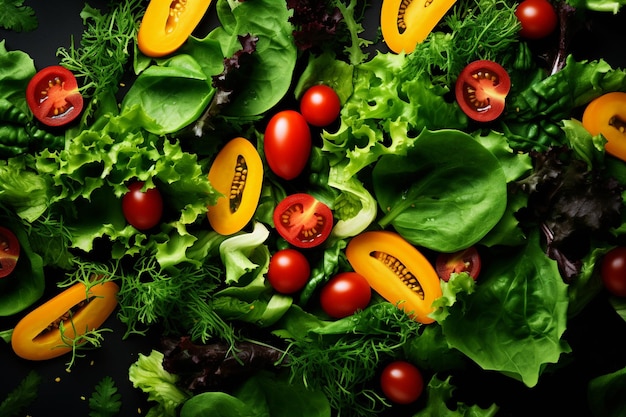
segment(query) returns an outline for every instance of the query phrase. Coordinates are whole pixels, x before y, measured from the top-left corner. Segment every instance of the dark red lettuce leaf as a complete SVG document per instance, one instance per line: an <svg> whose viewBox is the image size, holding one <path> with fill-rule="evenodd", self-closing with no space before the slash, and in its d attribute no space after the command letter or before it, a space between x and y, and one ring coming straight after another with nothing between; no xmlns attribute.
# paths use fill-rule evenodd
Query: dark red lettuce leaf
<svg viewBox="0 0 626 417"><path fill-rule="evenodd" d="M287 7L293 10L293 14L289 20L295 28L293 35L296 46L303 51L322 45L326 42L334 40L338 31L338 25L343 17L339 9L330 5L327 1L315 0L287 0Z"/></svg>

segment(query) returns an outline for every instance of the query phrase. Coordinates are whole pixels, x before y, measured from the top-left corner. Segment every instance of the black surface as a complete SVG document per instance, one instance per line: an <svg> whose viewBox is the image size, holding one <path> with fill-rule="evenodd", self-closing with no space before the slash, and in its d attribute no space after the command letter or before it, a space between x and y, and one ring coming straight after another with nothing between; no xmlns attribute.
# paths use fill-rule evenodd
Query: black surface
<svg viewBox="0 0 626 417"><path fill-rule="evenodd" d="M460 399L468 403L478 403L485 407L496 401L501 407L498 416L553 416L558 415L587 416L586 385L591 378L626 366L626 323L609 307L605 294L601 294L578 318L572 322L565 336L572 346L573 352L560 364L550 369L533 389L526 388L520 383L496 373L477 371L458 376L452 381L458 385L457 393ZM121 416L144 415L148 408L146 397L140 390L134 389L128 379L128 368L137 358L139 353L148 354L155 345L159 335L135 336L122 340L125 328L112 316L103 326L113 329L113 333L107 333L101 349L85 352L85 357L79 358L70 373L65 371L68 356L41 362L32 362L19 359L12 352L10 346L0 342L0 368L4 371L0 381L0 400L31 370L37 370L44 379L38 399L27 412L34 417L54 415L88 416L88 399L95 385L105 376L112 376L122 395ZM0 30L0 39L6 39L6 48L24 50L33 57L37 68L57 64L56 49L61 46L69 46L72 33L78 41L83 28L79 14L84 2L66 0L62 1L41 1L34 5L40 24L36 31L20 34ZM621 46L626 44L626 33L623 14L616 16L605 14L592 14L593 18L587 22L587 30L580 32L574 39L578 56L593 59L604 57L616 66L626 61ZM16 323L17 317L0 318L0 329L10 328ZM56 292L53 282L49 282L47 292L41 301L45 301ZM97 8L104 7L108 2L95 0L88 3ZM377 24L377 11L375 6L369 20ZM368 37L373 38L376 28L368 27ZM403 415L396 410L393 415Z"/></svg>

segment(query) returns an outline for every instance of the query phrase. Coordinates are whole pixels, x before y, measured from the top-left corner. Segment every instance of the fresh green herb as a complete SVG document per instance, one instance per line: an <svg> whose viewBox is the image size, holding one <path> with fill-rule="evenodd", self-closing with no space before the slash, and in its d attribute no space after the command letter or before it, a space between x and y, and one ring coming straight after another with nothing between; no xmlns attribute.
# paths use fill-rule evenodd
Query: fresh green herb
<svg viewBox="0 0 626 417"><path fill-rule="evenodd" d="M121 394L118 393L118 390L113 380L110 376L106 376L97 384L94 391L89 399L89 406L90 408L89 417L113 417L119 414L121 406Z"/></svg>
<svg viewBox="0 0 626 417"><path fill-rule="evenodd" d="M84 111L83 122L93 116L98 106L102 106L106 103L115 103L114 97L118 90L118 85L128 68L128 63L131 56L139 20L144 10L143 2L138 0L120 2L110 2L110 10L105 14L86 3L80 15L86 27L81 36L79 47L72 38L69 49L62 47L57 50L57 56L61 57L60 64L73 72L76 77L82 80L81 92L85 98L92 98ZM107 107L105 111L116 110Z"/></svg>
<svg viewBox="0 0 626 417"><path fill-rule="evenodd" d="M24 32L31 31L37 28L38 22L32 7L24 5L24 0L0 0L0 27L9 30L20 32Z"/></svg>
<svg viewBox="0 0 626 417"><path fill-rule="evenodd" d="M9 393L0 405L0 414L4 417L15 417L22 416L25 408L37 398L39 387L42 381L41 376L35 371L30 371L27 375L12 392Z"/></svg>
<svg viewBox="0 0 626 417"><path fill-rule="evenodd" d="M77 358L81 358L85 356L81 351L88 350L92 350L101 347L104 337L103 333L112 332L112 329L101 327L97 329L90 329L81 334L82 329L77 329L71 317L71 312L70 315L70 323L74 336L68 336L66 332L64 321L59 322L59 329L62 345L57 347L69 347L71 350L70 360L66 363L66 369L71 369L75 363Z"/></svg>

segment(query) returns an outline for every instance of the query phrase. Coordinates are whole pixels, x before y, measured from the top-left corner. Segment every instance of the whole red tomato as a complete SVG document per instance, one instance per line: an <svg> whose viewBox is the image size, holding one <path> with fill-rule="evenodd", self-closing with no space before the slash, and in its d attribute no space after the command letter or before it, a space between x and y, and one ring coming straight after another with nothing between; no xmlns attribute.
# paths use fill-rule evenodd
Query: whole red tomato
<svg viewBox="0 0 626 417"><path fill-rule="evenodd" d="M547 0L523 0L516 9L515 14L521 24L520 36L525 38L534 40L544 38L554 32L558 22L558 17L552 4Z"/></svg>
<svg viewBox="0 0 626 417"><path fill-rule="evenodd" d="M358 310L364 309L369 303L371 299L371 288L367 280L361 275L355 272L344 272L336 275L326 284L323 287L320 294L320 301L322 308L330 317L337 318L341 318L349 316L353 314Z"/></svg>
<svg viewBox="0 0 626 417"><path fill-rule="evenodd" d="M302 289L306 284L310 277L310 265L306 257L300 251L293 249L283 249L278 251L271 257L267 274L268 281L277 292L285 294L292 294Z"/></svg>
<svg viewBox="0 0 626 417"><path fill-rule="evenodd" d="M160 192L155 188L150 188L143 191L144 182L138 181L132 183L128 186L129 190L122 198L122 209L125 217L129 224L140 230L145 230L150 229L155 226L160 222L163 211L163 202Z"/></svg>
<svg viewBox="0 0 626 417"><path fill-rule="evenodd" d="M286 180L290 180L296 178L303 170L308 162L312 146L310 128L304 117L299 112L292 110L285 110L277 113L270 119L266 128L264 138L264 151L267 162L273 173Z"/></svg>
<svg viewBox="0 0 626 417"><path fill-rule="evenodd" d="M611 294L620 297L626 297L626 247L616 247L605 254L602 260L601 267L601 278L604 285Z"/></svg>
<svg viewBox="0 0 626 417"><path fill-rule="evenodd" d="M335 121L339 115L341 109L341 105L339 97L335 91L331 87L321 84L312 86L305 92L300 101L300 109L301 113L308 123L314 126L320 127L324 127L329 125Z"/></svg>
<svg viewBox="0 0 626 417"><path fill-rule="evenodd" d="M382 372L380 379L381 388L386 397L391 401L398 404L409 404L414 402L421 396L424 387L424 383L422 375L418 368L406 361L398 360L387 365Z"/></svg>

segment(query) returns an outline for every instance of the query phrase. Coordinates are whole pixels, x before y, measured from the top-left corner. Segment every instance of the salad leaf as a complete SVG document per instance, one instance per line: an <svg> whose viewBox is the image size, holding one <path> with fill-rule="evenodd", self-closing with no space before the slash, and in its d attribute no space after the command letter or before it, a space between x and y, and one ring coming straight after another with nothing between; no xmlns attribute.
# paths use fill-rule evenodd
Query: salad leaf
<svg viewBox="0 0 626 417"><path fill-rule="evenodd" d="M626 396L626 368L622 368L610 373L596 377L589 382L588 389L588 400L593 416L598 417L617 417L623 415L624 394Z"/></svg>
<svg viewBox="0 0 626 417"><path fill-rule="evenodd" d="M233 396L223 392L217 391L212 392L205 392L192 397L184 403L180 411L180 417L200 417L209 415L213 417L252 417L260 415L241 400Z"/></svg>
<svg viewBox="0 0 626 417"><path fill-rule="evenodd" d="M28 114L29 110L26 101L25 92L29 81L34 76L36 71L33 60L27 53L20 51L7 51L5 44L6 40L0 40L0 98L4 98Z"/></svg>
<svg viewBox="0 0 626 417"><path fill-rule="evenodd" d="M262 245L269 236L269 230L261 222L255 222L252 233L240 233L224 240L220 245L219 252L223 263L226 269L226 277L225 282L228 284L236 283L243 275L261 266L250 259L256 253L262 254L259 259L263 260L263 269L266 271L269 260L269 253L266 248ZM265 256L261 253L258 250L265 252Z"/></svg>
<svg viewBox="0 0 626 417"><path fill-rule="evenodd" d="M37 28L38 24L38 20L32 7L24 5L24 0L2 0L0 3L0 27L9 30L20 31L31 31Z"/></svg>
<svg viewBox="0 0 626 417"><path fill-rule="evenodd" d="M492 153L462 131L444 130L433 132L425 130L417 138L405 156L385 155L376 164L372 173L373 188L379 205L385 216L377 222L382 227L392 225L399 234L412 243L442 252L452 252L469 247L482 239L498 222L505 210L507 202L507 183L502 166Z"/></svg>
<svg viewBox="0 0 626 417"><path fill-rule="evenodd" d="M90 410L89 417L112 417L118 415L121 407L121 394L118 393L118 390L113 380L110 376L106 376L96 386L94 391L89 399L89 404Z"/></svg>
<svg viewBox="0 0 626 417"><path fill-rule="evenodd" d="M449 315L433 316L441 325L450 346L461 351L485 370L495 370L520 381L530 387L535 386L546 364L557 362L561 354L569 352L571 347L561 337L566 329L568 302L567 285L563 282L555 262L548 258L539 245L538 232L535 232L521 251L517 250L500 254L487 269L481 271L481 282L470 295L461 292L456 295L456 301L449 309Z"/></svg>
<svg viewBox="0 0 626 417"><path fill-rule="evenodd" d="M23 414L25 408L36 399L42 379L41 375L35 371L30 371L22 381L4 398L0 404L0 415L7 417L17 417Z"/></svg>
<svg viewBox="0 0 626 417"><path fill-rule="evenodd" d="M448 405L453 397L453 392L455 388L450 382L450 376L443 380L436 375L434 375L428 383L427 392L427 404L417 413L412 417L428 417L432 416L451 417L494 417L500 408L494 403L485 410L477 405L469 406L463 403L458 402L450 409Z"/></svg>

